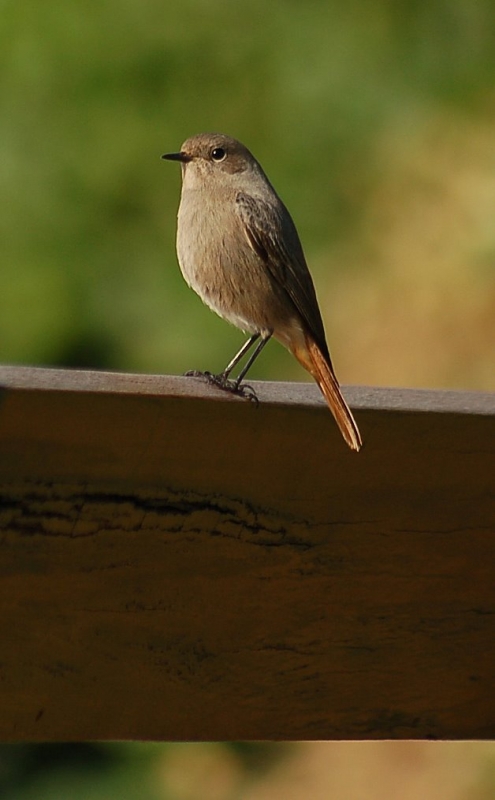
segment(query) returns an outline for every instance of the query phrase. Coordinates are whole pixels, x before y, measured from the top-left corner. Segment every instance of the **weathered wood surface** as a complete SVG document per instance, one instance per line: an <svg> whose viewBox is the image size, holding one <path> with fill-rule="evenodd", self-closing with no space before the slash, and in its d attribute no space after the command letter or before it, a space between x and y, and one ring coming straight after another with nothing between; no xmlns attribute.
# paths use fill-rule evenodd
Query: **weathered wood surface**
<svg viewBox="0 0 495 800"><path fill-rule="evenodd" d="M163 739L495 738L495 396L486 394L347 389L366 444L360 455L348 451L315 386L257 383L260 406L223 394L194 379L0 368L0 738L4 740Z"/></svg>

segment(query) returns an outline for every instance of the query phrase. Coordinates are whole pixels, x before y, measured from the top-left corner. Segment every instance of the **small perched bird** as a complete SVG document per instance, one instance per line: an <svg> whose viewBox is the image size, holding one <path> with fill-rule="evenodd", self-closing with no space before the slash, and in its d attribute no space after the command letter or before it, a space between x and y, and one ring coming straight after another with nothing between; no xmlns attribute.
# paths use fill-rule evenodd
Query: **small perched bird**
<svg viewBox="0 0 495 800"><path fill-rule="evenodd" d="M313 283L293 220L257 161L242 143L224 134L199 134L186 140L178 153L164 154L162 158L181 162L182 172L182 192L178 214L177 251L180 268L187 283L213 311L251 336L219 376L200 372L223 389L243 393L242 379L272 335L289 350L317 382L349 447L358 452L362 443L358 427L342 394L333 369ZM229 378L233 369L256 342L255 349L235 381Z"/></svg>

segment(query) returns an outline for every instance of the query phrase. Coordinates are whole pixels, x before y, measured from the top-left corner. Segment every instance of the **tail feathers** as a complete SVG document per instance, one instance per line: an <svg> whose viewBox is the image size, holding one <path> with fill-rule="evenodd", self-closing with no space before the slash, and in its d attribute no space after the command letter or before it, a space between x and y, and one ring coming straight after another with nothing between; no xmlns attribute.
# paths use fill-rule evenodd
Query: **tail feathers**
<svg viewBox="0 0 495 800"><path fill-rule="evenodd" d="M352 450L359 451L362 445L361 435L351 412L341 392L338 382L331 366L312 337L305 335L307 349L304 360L299 359L305 368L309 370L318 384L321 391L325 398L345 441ZM302 355L298 353L296 357ZM308 357L310 363L307 363Z"/></svg>

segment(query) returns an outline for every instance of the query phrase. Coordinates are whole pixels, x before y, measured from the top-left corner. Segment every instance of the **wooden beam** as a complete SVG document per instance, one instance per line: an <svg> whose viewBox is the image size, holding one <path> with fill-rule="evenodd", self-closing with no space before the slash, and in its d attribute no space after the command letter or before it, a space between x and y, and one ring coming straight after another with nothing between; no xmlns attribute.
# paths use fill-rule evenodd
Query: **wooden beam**
<svg viewBox="0 0 495 800"><path fill-rule="evenodd" d="M110 739L207 740L262 739L495 738L495 396L488 394L352 388L346 390L366 444L359 455L348 450L314 385L255 383L260 405L224 394L196 379L3 367L0 373L0 739L9 741Z"/></svg>

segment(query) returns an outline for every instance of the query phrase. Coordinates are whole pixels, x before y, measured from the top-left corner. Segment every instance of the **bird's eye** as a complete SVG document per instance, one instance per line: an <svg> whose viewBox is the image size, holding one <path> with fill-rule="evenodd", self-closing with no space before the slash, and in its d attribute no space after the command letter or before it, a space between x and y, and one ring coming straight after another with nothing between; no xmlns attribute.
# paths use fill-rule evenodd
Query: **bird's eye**
<svg viewBox="0 0 495 800"><path fill-rule="evenodd" d="M224 160L226 156L226 152L224 148L220 147L217 147L212 150L211 155L212 159L217 162L220 162Z"/></svg>

